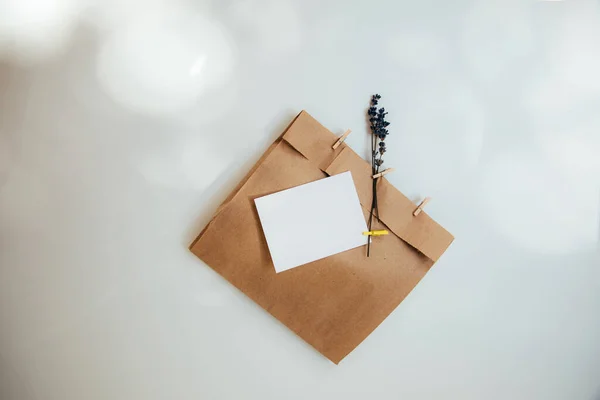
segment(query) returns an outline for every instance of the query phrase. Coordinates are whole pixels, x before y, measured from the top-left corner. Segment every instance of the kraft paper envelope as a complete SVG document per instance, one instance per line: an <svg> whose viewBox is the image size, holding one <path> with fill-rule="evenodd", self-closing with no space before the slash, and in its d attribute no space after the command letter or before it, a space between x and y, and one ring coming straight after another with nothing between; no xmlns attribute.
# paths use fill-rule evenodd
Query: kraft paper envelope
<svg viewBox="0 0 600 400"><path fill-rule="evenodd" d="M380 221L374 221L372 229L388 229L390 235L373 238L371 257L367 258L365 245L277 274L272 263L254 202L256 198L347 171L351 172L366 219L371 206L372 190L371 165L343 143L335 151L332 146L338 138L303 110L270 147L249 173L218 209L213 218L190 247L194 254L326 357L337 364L356 347L398 306L446 250L453 240L453 236L424 212L415 217L413 213L417 206L383 178L378 179L378 202ZM324 197L324 206L335 212L335 204L328 204Z"/></svg>

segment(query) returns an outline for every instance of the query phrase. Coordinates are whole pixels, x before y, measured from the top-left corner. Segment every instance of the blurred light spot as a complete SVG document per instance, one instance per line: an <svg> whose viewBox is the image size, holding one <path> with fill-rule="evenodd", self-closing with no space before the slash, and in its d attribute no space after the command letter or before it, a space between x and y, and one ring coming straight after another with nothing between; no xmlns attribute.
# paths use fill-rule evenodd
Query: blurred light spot
<svg viewBox="0 0 600 400"><path fill-rule="evenodd" d="M475 76L483 80L493 80L506 70L514 66L522 66L517 63L532 51L533 43L533 38L530 20L527 14L529 7L528 3L518 0L490 1L473 2L473 7L466 17L462 34L462 45L465 61Z"/></svg>
<svg viewBox="0 0 600 400"><path fill-rule="evenodd" d="M93 0L87 12L84 16L85 20L93 26L103 32L110 32L124 27L139 19L140 17L144 17L149 13L163 16L175 13L181 13L190 12L184 6L185 0L105 0L99 1Z"/></svg>
<svg viewBox="0 0 600 400"><path fill-rule="evenodd" d="M198 100L195 106L195 110L202 110L197 112L185 112L178 115L177 122L182 126L187 126L191 129L196 130L199 124L204 124L217 121L225 117L229 117L231 109L239 102L239 89L233 77L230 84L217 87L212 90L208 91L202 96Z"/></svg>
<svg viewBox="0 0 600 400"><path fill-rule="evenodd" d="M570 112L576 108L585 107L587 102L598 98L600 91L600 38L600 3L594 2L568 3L569 7L565 8L556 22L550 26L544 37L545 43L545 57L547 61L531 80L524 88L523 104L539 119L553 118Z"/></svg>
<svg viewBox="0 0 600 400"><path fill-rule="evenodd" d="M135 162L136 166L148 183L177 190L202 192L215 182L233 161L233 156L228 152L219 150L219 146L209 137L193 137L168 148L162 148L156 152L143 154Z"/></svg>
<svg viewBox="0 0 600 400"><path fill-rule="evenodd" d="M236 25L244 31L244 36L257 45L260 52L253 55L265 55L272 60L275 53L288 53L296 51L302 42L302 35L301 22L297 11L294 7L292 2L285 0L235 0L230 8L230 14Z"/></svg>
<svg viewBox="0 0 600 400"><path fill-rule="evenodd" d="M496 160L483 171L480 190L484 215L498 232L519 246L528 250L544 254L563 254L596 247L599 236L600 222L600 187L580 177L567 175L553 165L538 159L533 159L525 154Z"/></svg>
<svg viewBox="0 0 600 400"><path fill-rule="evenodd" d="M73 30L85 2L72 0L5 0L0 3L0 55L4 54L20 63L32 63L60 52L68 41L70 35Z"/></svg>
<svg viewBox="0 0 600 400"><path fill-rule="evenodd" d="M575 8L565 15L562 25L557 31L556 39L553 43L551 54L551 64L556 67L556 72L568 83L582 90L593 90L597 95L600 88L600 78L598 74L600 67L600 4L590 4L588 6Z"/></svg>
<svg viewBox="0 0 600 400"><path fill-rule="evenodd" d="M402 154L395 154L394 165L388 165L406 173L402 173L403 184L421 194L435 195L449 186L454 186L467 179L479 162L483 144L484 116L480 103L469 88L457 85L446 80L445 83L438 81L428 83L428 87L421 87L414 91L403 107L402 113L390 119L392 132L389 138L389 148L398 149Z"/></svg>
<svg viewBox="0 0 600 400"><path fill-rule="evenodd" d="M439 38L434 37L432 34L420 33L404 33L393 36L388 40L386 45L388 54L399 66L418 69L425 69L435 67L440 65L445 57L445 47Z"/></svg>
<svg viewBox="0 0 600 400"><path fill-rule="evenodd" d="M222 27L199 16L169 15L163 19L159 17L143 19L116 31L103 46L98 61L98 76L104 88L115 101L127 108L137 112L158 115L170 114L190 107L208 90L228 81L233 70L234 58L232 45Z"/></svg>
<svg viewBox="0 0 600 400"><path fill-rule="evenodd" d="M191 77L195 77L200 75L202 71L206 61L206 57L199 57L197 61L194 63L190 69L190 75Z"/></svg>
<svg viewBox="0 0 600 400"><path fill-rule="evenodd" d="M588 179L592 182L600 183L600 118L596 117L581 121L577 120L566 120L570 122L564 129L559 129L555 126L552 127L548 126L546 130L540 129L536 133L536 139L545 152L556 164L572 173Z"/></svg>
<svg viewBox="0 0 600 400"><path fill-rule="evenodd" d="M565 170L596 182L600 182L600 119L597 115L597 104L600 99L600 51L600 2L570 2L548 28L545 34L544 58L547 62L523 89L522 103L532 117L536 142L550 159Z"/></svg>

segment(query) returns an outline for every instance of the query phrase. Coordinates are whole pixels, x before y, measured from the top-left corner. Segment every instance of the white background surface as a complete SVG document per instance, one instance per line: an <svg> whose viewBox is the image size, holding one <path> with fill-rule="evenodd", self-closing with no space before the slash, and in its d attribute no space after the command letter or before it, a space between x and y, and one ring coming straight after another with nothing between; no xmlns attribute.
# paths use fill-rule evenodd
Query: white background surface
<svg viewBox="0 0 600 400"><path fill-rule="evenodd" d="M0 338L2 398L51 400L254 399L598 399L600 395L600 116L600 4L596 1L318 1L254 0L177 3L135 1L3 0L0 6ZM335 133L352 127L349 144L367 155L366 108L373 92L380 92L392 123L385 163L397 169L388 179L411 198L434 197L426 210L457 237L455 243L398 309L338 367L334 366L188 252L187 246L219 204L295 114L304 108Z"/></svg>

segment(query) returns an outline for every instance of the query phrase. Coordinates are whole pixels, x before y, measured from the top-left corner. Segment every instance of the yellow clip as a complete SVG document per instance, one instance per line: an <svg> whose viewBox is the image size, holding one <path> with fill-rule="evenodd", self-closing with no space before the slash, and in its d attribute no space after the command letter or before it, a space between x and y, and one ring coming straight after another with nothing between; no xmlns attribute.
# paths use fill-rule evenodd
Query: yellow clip
<svg viewBox="0 0 600 400"><path fill-rule="evenodd" d="M375 231L367 231L362 233L363 235L368 236L378 236L387 235L390 233L386 230L377 230Z"/></svg>

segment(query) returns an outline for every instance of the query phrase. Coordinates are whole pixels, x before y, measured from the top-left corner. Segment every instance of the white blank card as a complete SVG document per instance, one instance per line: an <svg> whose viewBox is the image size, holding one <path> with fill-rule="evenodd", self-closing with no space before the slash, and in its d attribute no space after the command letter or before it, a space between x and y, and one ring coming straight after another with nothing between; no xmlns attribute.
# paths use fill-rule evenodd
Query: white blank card
<svg viewBox="0 0 600 400"><path fill-rule="evenodd" d="M257 210L276 272L280 272L367 244L367 238L362 233L368 229L350 171L337 175L255 199Z"/></svg>

